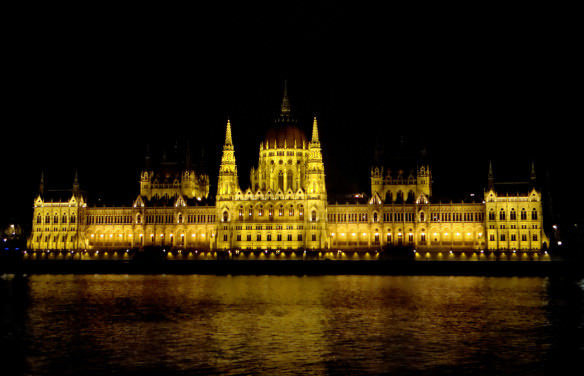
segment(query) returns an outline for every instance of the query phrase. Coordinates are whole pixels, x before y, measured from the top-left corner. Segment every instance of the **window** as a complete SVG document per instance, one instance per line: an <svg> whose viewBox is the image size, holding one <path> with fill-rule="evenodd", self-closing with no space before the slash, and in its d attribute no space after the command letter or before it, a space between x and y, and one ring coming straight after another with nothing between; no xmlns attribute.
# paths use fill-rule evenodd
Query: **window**
<svg viewBox="0 0 584 376"><path fill-rule="evenodd" d="M292 235L290 234L287 235L287 240L290 241L292 241Z"/></svg>
<svg viewBox="0 0 584 376"><path fill-rule="evenodd" d="M512 209L510 213L510 219L512 220L516 220L516 213L514 209Z"/></svg>
<svg viewBox="0 0 584 376"><path fill-rule="evenodd" d="M523 210L522 208L521 215L521 220L527 220L527 213L524 208Z"/></svg>
<svg viewBox="0 0 584 376"><path fill-rule="evenodd" d="M311 213L311 221L316 221L317 219L316 212L314 209Z"/></svg>
<svg viewBox="0 0 584 376"><path fill-rule="evenodd" d="M489 213L489 220L494 221L495 219L495 215L494 211L491 210Z"/></svg>
<svg viewBox="0 0 584 376"><path fill-rule="evenodd" d="M246 237L246 239L247 241L251 241L251 234L248 234Z"/></svg>
<svg viewBox="0 0 584 376"><path fill-rule="evenodd" d="M241 234L237 234L236 236L236 240L239 241L241 241Z"/></svg>
<svg viewBox="0 0 584 376"><path fill-rule="evenodd" d="M283 208L281 205L279 208L278 214L279 216L283 216Z"/></svg>
<svg viewBox="0 0 584 376"><path fill-rule="evenodd" d="M298 234L298 235L297 237L298 241L302 241L303 239L303 235L302 234Z"/></svg>
<svg viewBox="0 0 584 376"><path fill-rule="evenodd" d="M373 222L377 222L378 220L378 215L375 211L373 214Z"/></svg>
<svg viewBox="0 0 584 376"><path fill-rule="evenodd" d="M516 241L516 235L515 234L511 234L510 236L511 240L510 238L511 241Z"/></svg>
<svg viewBox="0 0 584 376"><path fill-rule="evenodd" d="M505 234L501 234L500 236L500 240L503 241L507 240L506 239L506 238Z"/></svg>
<svg viewBox="0 0 584 376"><path fill-rule="evenodd" d="M537 234L533 234L533 238L532 236L533 241L537 241L538 239L538 235Z"/></svg>
<svg viewBox="0 0 584 376"><path fill-rule="evenodd" d="M272 238L271 234L267 234L267 241L271 241L272 239Z"/></svg>
<svg viewBox="0 0 584 376"><path fill-rule="evenodd" d="M256 239L257 241L261 241L261 234L257 234Z"/></svg>
<svg viewBox="0 0 584 376"><path fill-rule="evenodd" d="M282 241L282 234L277 234L277 241Z"/></svg>
<svg viewBox="0 0 584 376"><path fill-rule="evenodd" d="M223 236L223 241L227 241L228 240L228 236L229 235L225 234Z"/></svg>
<svg viewBox="0 0 584 376"><path fill-rule="evenodd" d="M534 208L532 211L532 217L531 215L532 219L531 217L532 220L536 220L538 219L537 210Z"/></svg>
<svg viewBox="0 0 584 376"><path fill-rule="evenodd" d="M316 241L316 234L312 234L312 241Z"/></svg>
<svg viewBox="0 0 584 376"><path fill-rule="evenodd" d="M501 209L499 217L500 220L505 220L506 216L505 215L505 211L502 209Z"/></svg>

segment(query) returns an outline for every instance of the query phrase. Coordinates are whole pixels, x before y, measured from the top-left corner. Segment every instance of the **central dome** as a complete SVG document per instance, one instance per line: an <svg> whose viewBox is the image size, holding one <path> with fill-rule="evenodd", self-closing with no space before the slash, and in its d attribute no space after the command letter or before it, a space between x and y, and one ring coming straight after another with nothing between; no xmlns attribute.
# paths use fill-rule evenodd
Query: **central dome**
<svg viewBox="0 0 584 376"><path fill-rule="evenodd" d="M292 149L304 149L308 147L308 142L306 136L302 130L297 127L297 120L291 115L290 106L287 93L287 85L285 80L284 85L284 92L281 107L280 115L275 120L275 126L268 131L264 143L264 148L271 149L281 148Z"/></svg>
<svg viewBox="0 0 584 376"><path fill-rule="evenodd" d="M269 149L282 148L287 148L291 149L295 148L302 149L307 147L308 143L306 136L303 131L296 126L292 125L278 125L268 131L264 142L264 146Z"/></svg>

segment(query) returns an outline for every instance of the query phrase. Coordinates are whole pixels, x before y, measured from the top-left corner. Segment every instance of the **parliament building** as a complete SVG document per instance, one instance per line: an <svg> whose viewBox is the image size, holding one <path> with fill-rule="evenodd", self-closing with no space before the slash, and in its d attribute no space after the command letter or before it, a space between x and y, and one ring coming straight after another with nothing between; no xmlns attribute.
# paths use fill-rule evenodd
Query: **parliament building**
<svg viewBox="0 0 584 376"><path fill-rule="evenodd" d="M32 232L28 242L29 257L43 257L52 252L60 257L95 257L101 254L123 257L147 249L162 249L171 257L215 257L227 254L231 257L301 257L309 251L332 258L351 257L377 257L380 253L408 249L421 253L441 252L505 252L542 253L548 248L549 240L543 230L542 195L535 185L535 171L521 193L510 194L496 190L492 169L489 165L488 185L479 203L445 203L432 201L432 167L425 161L419 161L412 169L379 165L370 170L371 195L355 195L343 204L328 199L323 156L327 146L320 143L318 121L314 116L309 139L292 114L285 86L279 115L259 146L259 160L250 172L250 187L240 187L231 120L227 120L216 191L211 189L208 175L192 167L188 155L183 164L164 159L154 168L148 161L140 176L139 193L133 202L124 207L90 207L75 175L72 191L63 197L47 197L42 182L34 204Z"/></svg>

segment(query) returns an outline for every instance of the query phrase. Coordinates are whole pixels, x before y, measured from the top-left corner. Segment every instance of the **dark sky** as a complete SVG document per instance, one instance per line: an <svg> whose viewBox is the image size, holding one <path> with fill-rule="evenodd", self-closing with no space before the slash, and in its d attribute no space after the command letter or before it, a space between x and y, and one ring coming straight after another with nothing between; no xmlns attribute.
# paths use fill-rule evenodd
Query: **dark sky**
<svg viewBox="0 0 584 376"><path fill-rule="evenodd" d="M554 203L573 218L567 182L573 167L582 162L576 129L582 127L580 59L577 52L581 44L575 36L574 12L569 9L509 8L397 9L324 1L254 6L217 2L214 6L183 8L23 8L6 10L8 37L3 52L2 190L0 223L12 220L29 223L32 203L43 170L48 189L70 188L76 168L82 188L90 192L90 199L131 200L138 194L137 178L147 143L156 151L189 139L195 154L204 149L212 182L216 177L227 116L231 117L238 168L242 182L247 182L250 167L257 164L259 145L279 108L283 83L287 78L292 110L309 136L313 113L318 115L329 190L337 192L360 190L369 191L368 180L374 144L381 144L389 151L400 137L417 146L426 145L430 153L436 193L483 191L489 160L493 161L496 175L507 180L527 180L531 161L535 159L541 180L548 172L554 185Z"/></svg>

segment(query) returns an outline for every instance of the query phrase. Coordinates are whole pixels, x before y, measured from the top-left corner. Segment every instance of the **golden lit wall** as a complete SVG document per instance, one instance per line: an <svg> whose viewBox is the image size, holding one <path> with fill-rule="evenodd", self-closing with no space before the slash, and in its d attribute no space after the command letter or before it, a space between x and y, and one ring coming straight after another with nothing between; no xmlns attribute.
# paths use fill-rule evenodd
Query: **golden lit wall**
<svg viewBox="0 0 584 376"><path fill-rule="evenodd" d="M485 193L485 207L487 242L487 249L498 249L521 250L526 249L539 250L549 247L549 240L543 230L543 219L541 194L533 188L530 193L525 195L498 195L493 189Z"/></svg>

